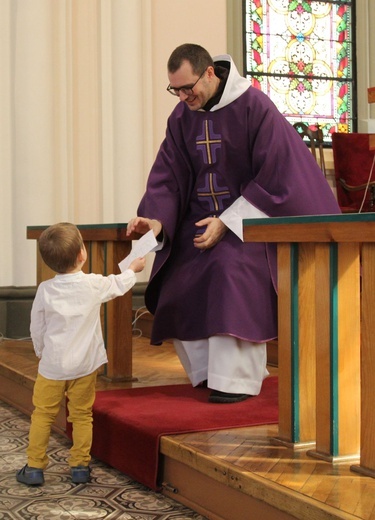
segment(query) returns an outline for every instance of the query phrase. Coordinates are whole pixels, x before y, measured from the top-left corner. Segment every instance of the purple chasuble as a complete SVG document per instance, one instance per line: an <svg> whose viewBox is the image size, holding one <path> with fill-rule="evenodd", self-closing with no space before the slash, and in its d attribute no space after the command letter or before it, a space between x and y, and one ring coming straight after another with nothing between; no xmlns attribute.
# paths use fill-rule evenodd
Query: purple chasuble
<svg viewBox="0 0 375 520"><path fill-rule="evenodd" d="M239 97L222 108L213 107L213 111L190 111L184 102L179 102L168 120L167 132L149 176L146 192L139 206L138 215L161 221L166 242L162 250L157 252L146 294L146 307L155 315L151 341L158 345L165 339L196 340L220 334L231 335L253 342L263 342L277 337L277 292L275 271L276 248L262 243L243 243L230 229L218 244L211 249L200 251L193 246L194 235L203 231L195 226L196 222L207 217L217 217L241 195L258 208L271 217L300 215L337 214L340 210L332 191L308 148L294 129L264 93L250 86Z"/></svg>

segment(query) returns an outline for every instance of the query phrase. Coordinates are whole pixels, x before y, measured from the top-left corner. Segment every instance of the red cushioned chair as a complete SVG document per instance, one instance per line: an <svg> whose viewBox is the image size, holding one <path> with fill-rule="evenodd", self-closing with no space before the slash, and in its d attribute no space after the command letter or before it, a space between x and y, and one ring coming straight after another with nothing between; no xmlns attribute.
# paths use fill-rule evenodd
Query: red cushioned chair
<svg viewBox="0 0 375 520"><path fill-rule="evenodd" d="M332 133L332 143L337 193L337 199L342 212L370 212L375 211L375 174L374 161L375 150L370 150L370 134L360 133Z"/></svg>

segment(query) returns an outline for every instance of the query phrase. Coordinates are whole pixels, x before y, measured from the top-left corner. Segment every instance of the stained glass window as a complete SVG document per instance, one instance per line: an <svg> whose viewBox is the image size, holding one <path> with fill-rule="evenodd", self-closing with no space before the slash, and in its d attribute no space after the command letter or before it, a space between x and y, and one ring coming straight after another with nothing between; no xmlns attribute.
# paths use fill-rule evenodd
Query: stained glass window
<svg viewBox="0 0 375 520"><path fill-rule="evenodd" d="M355 132L354 80L353 45L353 0L245 0L245 73L254 86L262 90L272 99L279 109L291 123L302 122L313 127L317 125L322 129L325 143L331 143L331 132Z"/></svg>

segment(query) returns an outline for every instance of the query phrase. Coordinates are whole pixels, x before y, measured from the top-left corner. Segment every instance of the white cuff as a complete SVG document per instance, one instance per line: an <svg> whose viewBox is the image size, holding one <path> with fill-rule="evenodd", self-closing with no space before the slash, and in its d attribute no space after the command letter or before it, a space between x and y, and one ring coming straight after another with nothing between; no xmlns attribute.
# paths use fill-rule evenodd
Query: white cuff
<svg viewBox="0 0 375 520"><path fill-rule="evenodd" d="M234 233L243 241L243 219L260 218L268 218L270 217L254 206L249 202L241 195L236 201L219 216L220 220Z"/></svg>

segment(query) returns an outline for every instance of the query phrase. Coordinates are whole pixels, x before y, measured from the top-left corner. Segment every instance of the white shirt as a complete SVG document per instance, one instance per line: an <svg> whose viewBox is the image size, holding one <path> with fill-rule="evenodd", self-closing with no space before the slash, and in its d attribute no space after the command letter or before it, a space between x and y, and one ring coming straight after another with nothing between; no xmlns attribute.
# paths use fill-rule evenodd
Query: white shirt
<svg viewBox="0 0 375 520"><path fill-rule="evenodd" d="M59 380L71 380L91 374L102 365L108 361L101 330L100 313L101 304L124 294L132 288L136 281L135 273L128 269L121 274L105 276L80 272L69 274L58 274L52 279L42 282L39 286L32 306L30 330L35 352L40 359L38 370L40 374L48 379Z"/></svg>

